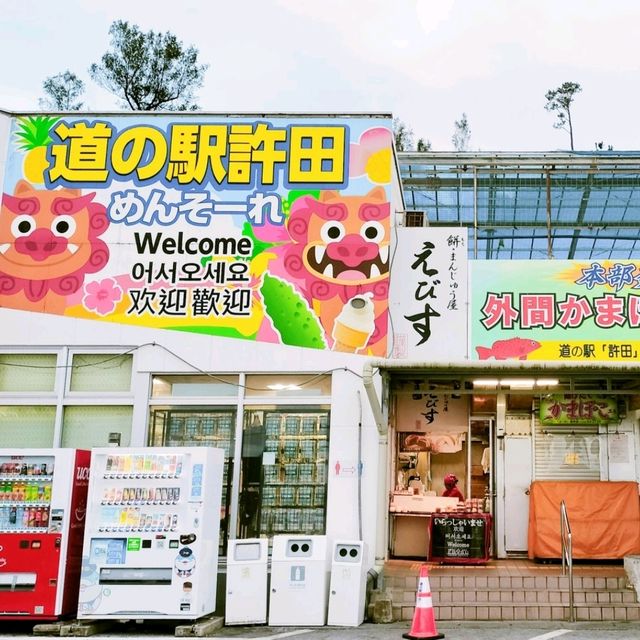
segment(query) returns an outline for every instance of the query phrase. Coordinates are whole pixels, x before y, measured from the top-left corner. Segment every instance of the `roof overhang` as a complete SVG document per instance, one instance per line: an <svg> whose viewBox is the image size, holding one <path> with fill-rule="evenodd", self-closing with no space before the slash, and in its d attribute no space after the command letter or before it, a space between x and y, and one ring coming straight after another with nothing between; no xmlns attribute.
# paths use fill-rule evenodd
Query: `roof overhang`
<svg viewBox="0 0 640 640"><path fill-rule="evenodd" d="M579 362L571 363L551 361L463 361L441 362L437 363L420 360L374 359L367 362L363 367L397 373L404 371L416 373L421 371L437 373L466 372L472 373L483 372L488 374L500 372L531 374L537 371L546 372L550 371L561 372L568 374L595 374L600 373L604 375L627 374L640 374L640 363L604 362Z"/></svg>

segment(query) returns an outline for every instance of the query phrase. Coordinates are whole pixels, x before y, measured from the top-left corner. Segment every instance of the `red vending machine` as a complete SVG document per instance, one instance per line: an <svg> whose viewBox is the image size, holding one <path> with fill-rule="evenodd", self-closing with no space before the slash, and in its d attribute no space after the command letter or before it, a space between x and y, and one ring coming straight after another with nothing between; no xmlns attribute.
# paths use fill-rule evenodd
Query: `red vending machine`
<svg viewBox="0 0 640 640"><path fill-rule="evenodd" d="M75 614L77 609L90 460L90 451L70 449L0 449L0 618L11 620L21 619L52 620Z"/></svg>

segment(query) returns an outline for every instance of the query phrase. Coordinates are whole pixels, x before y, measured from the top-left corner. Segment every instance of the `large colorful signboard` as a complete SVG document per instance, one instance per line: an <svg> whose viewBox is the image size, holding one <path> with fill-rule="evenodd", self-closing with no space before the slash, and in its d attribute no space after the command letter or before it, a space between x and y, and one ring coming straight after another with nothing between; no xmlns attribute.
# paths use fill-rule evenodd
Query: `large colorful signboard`
<svg viewBox="0 0 640 640"><path fill-rule="evenodd" d="M636 261L540 261L478 261L471 264L471 358L485 360L613 361L637 362L640 351L640 262Z"/></svg>
<svg viewBox="0 0 640 640"><path fill-rule="evenodd" d="M386 355L389 275L390 205L393 166L391 120L384 117L260 118L186 114L130 115L118 116L26 116L13 119L0 216L0 306L74 317L380 356Z"/></svg>

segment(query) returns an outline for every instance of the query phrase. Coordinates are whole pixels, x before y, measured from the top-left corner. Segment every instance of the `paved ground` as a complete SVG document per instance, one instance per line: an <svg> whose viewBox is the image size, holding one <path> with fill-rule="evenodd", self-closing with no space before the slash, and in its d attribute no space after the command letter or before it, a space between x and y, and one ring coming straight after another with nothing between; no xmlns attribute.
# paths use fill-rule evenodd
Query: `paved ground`
<svg viewBox="0 0 640 640"><path fill-rule="evenodd" d="M565 640L638 640L640 636L640 623L506 623L447 623L437 624L437 631L444 634L447 640L551 640L558 638ZM235 640L401 640L403 634L409 632L409 625L402 622L382 625L364 624L356 628L319 627L303 629L299 628L255 626L251 627L224 627L215 633L215 637ZM94 636L98 640L121 640L141 637L145 640L168 640L175 637L175 627L166 623L147 623L141 624L120 624ZM15 624L4 621L0 626L0 638L5 637L14 640L33 640L32 630L33 624ZM35 636L42 639L49 636Z"/></svg>

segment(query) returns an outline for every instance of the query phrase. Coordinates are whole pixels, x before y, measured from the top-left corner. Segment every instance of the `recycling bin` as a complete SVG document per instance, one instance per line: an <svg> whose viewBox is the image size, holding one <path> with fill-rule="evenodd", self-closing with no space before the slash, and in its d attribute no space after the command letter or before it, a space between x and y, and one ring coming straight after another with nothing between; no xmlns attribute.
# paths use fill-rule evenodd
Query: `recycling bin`
<svg viewBox="0 0 640 640"><path fill-rule="evenodd" d="M268 539L263 538L229 540L227 554L227 574L225 604L225 625L264 624L267 620L267 583Z"/></svg>
<svg viewBox="0 0 640 640"><path fill-rule="evenodd" d="M326 536L314 535L309 536L275 535L273 539L272 556L271 583L268 620L270 626L322 626L326 624L330 563L328 553L328 545Z"/></svg>
<svg viewBox="0 0 640 640"><path fill-rule="evenodd" d="M364 621L366 591L366 583L367 575L364 562L365 554L365 544L361 541L335 541L333 546L328 607L328 625L337 626L358 626Z"/></svg>

